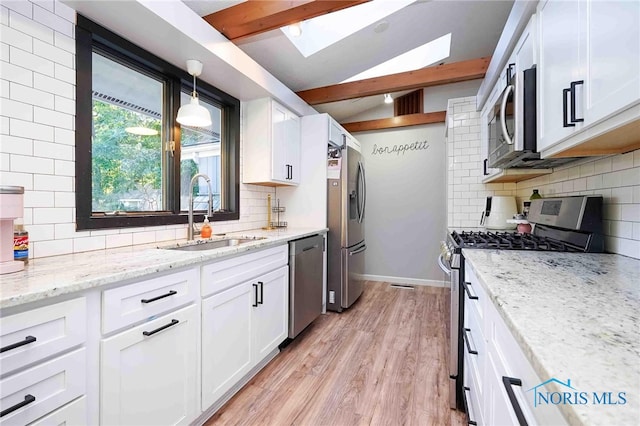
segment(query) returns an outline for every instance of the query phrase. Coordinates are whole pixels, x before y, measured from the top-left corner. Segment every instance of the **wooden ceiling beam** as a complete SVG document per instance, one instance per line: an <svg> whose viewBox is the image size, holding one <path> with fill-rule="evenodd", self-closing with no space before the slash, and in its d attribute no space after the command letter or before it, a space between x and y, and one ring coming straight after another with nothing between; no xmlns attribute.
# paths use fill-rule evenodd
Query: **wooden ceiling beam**
<svg viewBox="0 0 640 426"><path fill-rule="evenodd" d="M483 78L489 64L491 57L482 57L480 58L424 68L412 71L339 84L310 89L297 92L299 96L309 104L314 105L371 96L381 94L427 87Z"/></svg>
<svg viewBox="0 0 640 426"><path fill-rule="evenodd" d="M291 24L367 2L371 0L254 0L253 0L247 1L205 16L202 18L232 41L255 35Z"/></svg>
<svg viewBox="0 0 640 426"><path fill-rule="evenodd" d="M363 121L347 123L340 123L350 133L394 128L437 123L445 122L446 111L438 111L438 112L410 114L388 118Z"/></svg>

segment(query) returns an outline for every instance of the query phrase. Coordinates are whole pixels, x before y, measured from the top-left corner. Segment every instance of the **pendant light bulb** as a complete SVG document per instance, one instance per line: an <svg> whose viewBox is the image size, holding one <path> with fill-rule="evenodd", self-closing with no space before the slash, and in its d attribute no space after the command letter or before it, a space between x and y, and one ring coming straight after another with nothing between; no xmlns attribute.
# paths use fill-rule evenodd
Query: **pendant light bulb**
<svg viewBox="0 0 640 426"><path fill-rule="evenodd" d="M388 93L384 95L384 102L385 104L389 104L393 103L393 99L389 93Z"/></svg>
<svg viewBox="0 0 640 426"><path fill-rule="evenodd" d="M200 61L194 60L187 60L187 69L189 74L193 76L193 91L191 95L191 99L189 104L183 105L179 108L176 120L178 123L184 126L197 127L206 127L212 124L211 116L208 110L204 106L200 105L196 88L196 77L200 75L202 71L203 65Z"/></svg>

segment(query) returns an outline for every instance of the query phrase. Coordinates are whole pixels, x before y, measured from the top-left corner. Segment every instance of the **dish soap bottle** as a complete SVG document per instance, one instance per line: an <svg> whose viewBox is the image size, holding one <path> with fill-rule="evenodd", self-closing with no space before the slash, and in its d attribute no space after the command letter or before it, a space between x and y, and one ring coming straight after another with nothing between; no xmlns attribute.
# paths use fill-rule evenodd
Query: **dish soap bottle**
<svg viewBox="0 0 640 426"><path fill-rule="evenodd" d="M543 198L542 197L539 193L539 190L537 189L533 189L533 192L531 196L530 195L530 200L539 199Z"/></svg>
<svg viewBox="0 0 640 426"><path fill-rule="evenodd" d="M201 238L210 238L212 233L212 229L210 225L209 224L208 215L205 215L205 218L200 233Z"/></svg>

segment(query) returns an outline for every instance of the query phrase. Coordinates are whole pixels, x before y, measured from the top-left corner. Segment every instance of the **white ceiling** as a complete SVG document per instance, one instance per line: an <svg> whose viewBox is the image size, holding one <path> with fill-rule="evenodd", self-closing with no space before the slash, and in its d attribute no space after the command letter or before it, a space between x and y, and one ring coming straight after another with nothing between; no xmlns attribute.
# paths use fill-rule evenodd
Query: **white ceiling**
<svg viewBox="0 0 640 426"><path fill-rule="evenodd" d="M293 91L308 89L337 83L378 64L448 33L452 33L450 57L441 62L450 63L492 55L512 6L513 0L493 1L480 1L435 0L416 2L385 18L389 25L385 32L377 33L373 29L379 21L315 54L305 59L280 30L274 30L239 41L237 46ZM317 111L329 113L339 121L381 104L380 96L313 106ZM241 2L243 0L184 0L185 4L201 16L217 11Z"/></svg>

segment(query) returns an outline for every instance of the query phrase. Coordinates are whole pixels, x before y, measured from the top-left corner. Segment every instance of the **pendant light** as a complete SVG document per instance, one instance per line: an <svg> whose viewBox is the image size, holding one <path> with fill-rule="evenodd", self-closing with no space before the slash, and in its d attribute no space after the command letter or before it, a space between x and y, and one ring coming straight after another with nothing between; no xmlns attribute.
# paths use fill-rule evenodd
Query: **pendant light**
<svg viewBox="0 0 640 426"><path fill-rule="evenodd" d="M392 99L391 94L387 93L388 94L384 94L384 102L385 104L389 104L393 103L393 97Z"/></svg>
<svg viewBox="0 0 640 426"><path fill-rule="evenodd" d="M185 126L200 127L206 127L212 124L210 113L204 106L200 105L196 89L196 77L200 75L202 71L203 65L199 60L187 60L187 70L193 77L193 91L191 95L191 99L189 104L183 105L179 108L177 117L176 119L178 123Z"/></svg>

